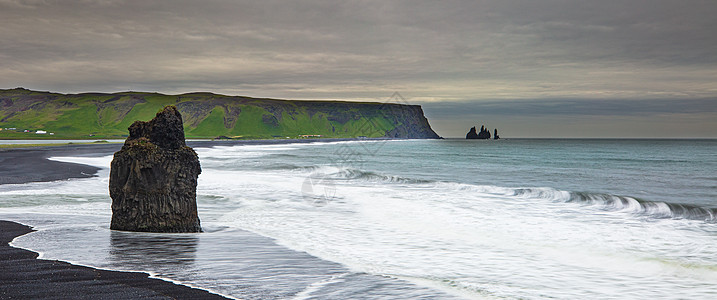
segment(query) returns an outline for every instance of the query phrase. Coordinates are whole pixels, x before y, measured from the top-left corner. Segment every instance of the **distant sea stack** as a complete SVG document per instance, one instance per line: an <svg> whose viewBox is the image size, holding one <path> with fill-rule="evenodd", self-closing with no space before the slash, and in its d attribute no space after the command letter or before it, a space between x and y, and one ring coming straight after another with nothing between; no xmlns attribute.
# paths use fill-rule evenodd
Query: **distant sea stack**
<svg viewBox="0 0 717 300"><path fill-rule="evenodd" d="M196 152L185 144L182 116L175 106L165 106L150 122L136 121L129 128L129 135L120 151L116 152L111 165L109 185L110 195L112 199L112 212L111 229L116 230L152 232L201 232L200 221L197 214L196 195L197 179L202 170Z"/></svg>
<svg viewBox="0 0 717 300"><path fill-rule="evenodd" d="M477 132L476 131L476 127L474 126L473 128L472 126L466 136L466 139L479 139L479 136Z"/></svg>
<svg viewBox="0 0 717 300"><path fill-rule="evenodd" d="M480 132L476 132L476 128L474 125L469 131L466 136L466 139L490 139L491 136L489 131L486 130L484 126L481 127Z"/></svg>
<svg viewBox="0 0 717 300"><path fill-rule="evenodd" d="M480 132L477 132L477 130L475 126L473 128L472 126L466 136L466 139L489 139L491 138L491 134L489 130L483 126L481 126ZM494 139L499 139L498 132L497 134L497 129L494 129Z"/></svg>

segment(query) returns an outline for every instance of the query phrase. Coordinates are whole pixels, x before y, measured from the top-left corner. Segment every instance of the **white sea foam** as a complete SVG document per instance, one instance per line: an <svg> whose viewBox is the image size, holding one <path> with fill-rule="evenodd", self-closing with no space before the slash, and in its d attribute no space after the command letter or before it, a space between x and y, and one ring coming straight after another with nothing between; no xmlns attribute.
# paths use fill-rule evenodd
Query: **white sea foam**
<svg viewBox="0 0 717 300"><path fill-rule="evenodd" d="M284 245L330 260L340 262L358 271L402 277L448 280L464 288L470 288L478 295L488 292L500 296L513 296L547 292L559 288L556 283L570 282L575 288L602 296L639 295L634 287L616 291L609 290L610 284L600 285L592 281L596 278L609 276L655 288L662 283L652 282L652 276L679 273L679 269L654 258L650 252L632 248L635 243L647 244L674 243L672 239L685 241L695 237L678 233L664 236L661 230L673 230L661 224L636 223L626 229L624 218L617 216L585 216L586 211L553 201L567 197L566 193L549 189L527 192L511 198L509 191L494 187L476 187L450 190L420 186L415 189L398 186L361 186L343 185L336 188L341 200L319 208L301 207L301 203L290 205L290 196L277 202L254 201L223 216L219 221L275 238ZM287 178L283 186L272 186L280 194L290 195L299 179ZM585 272L577 278L563 278L557 274L566 268ZM515 284L495 286L488 283L500 277ZM636 202L630 201L622 209L637 210ZM253 177L246 180L264 182L265 178ZM521 288L507 288L520 282ZM706 266L701 272L714 273ZM650 243L651 239L658 239L661 243Z"/></svg>
<svg viewBox="0 0 717 300"><path fill-rule="evenodd" d="M499 297L516 298L653 298L671 295L687 298L711 298L717 279L715 265L714 224L696 220L676 219L669 203L598 193L578 193L550 187L515 187L476 183L457 180L415 178L388 168L367 169L349 164L337 164L330 155L344 142L335 143L197 148L203 168L198 187L198 202L201 220L221 236L224 227L245 229L276 240L281 245L341 264L354 271L406 279L425 286L438 287L467 298ZM2 211L9 215L40 214L49 210L64 215L77 216L90 215L106 221L109 215L109 199L101 200L106 193L108 170L104 168L99 177L51 183L26 184L14 189L0 186L0 196L10 197L19 204ZM296 299L303 299L348 279L342 275L333 274L314 281L295 294ZM106 167L111 157L98 158L52 158L58 160ZM19 205L38 195L54 200L43 203ZM296 167L270 169L260 167L277 163ZM44 252L61 251L62 241ZM216 257L228 264L232 257ZM220 276L232 277L228 269ZM395 142L395 147L408 145Z"/></svg>
<svg viewBox="0 0 717 300"><path fill-rule="evenodd" d="M110 163L113 157L112 155L107 155L109 156L93 157L50 157L47 159L55 161L72 163L88 165L93 166L100 168L109 169L110 167Z"/></svg>

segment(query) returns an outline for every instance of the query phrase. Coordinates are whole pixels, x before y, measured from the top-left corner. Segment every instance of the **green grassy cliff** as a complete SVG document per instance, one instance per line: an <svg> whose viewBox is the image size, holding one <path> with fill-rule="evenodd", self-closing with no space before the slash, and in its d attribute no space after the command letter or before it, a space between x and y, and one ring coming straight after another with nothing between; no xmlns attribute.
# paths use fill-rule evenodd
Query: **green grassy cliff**
<svg viewBox="0 0 717 300"><path fill-rule="evenodd" d="M45 138L68 139L95 138L109 139L127 137L127 128L136 120L146 121L152 119L158 110L167 105L175 105L183 115L186 138L210 138L223 137L243 139L290 138L313 137L332 138L377 137L404 138L438 138L437 134L432 130L420 106L383 103L361 102L281 100L219 95L210 93L193 93L178 95L166 95L155 93L127 92L108 94L100 93L64 94L32 91L20 88L0 91L0 135L0 139L30 139Z"/></svg>

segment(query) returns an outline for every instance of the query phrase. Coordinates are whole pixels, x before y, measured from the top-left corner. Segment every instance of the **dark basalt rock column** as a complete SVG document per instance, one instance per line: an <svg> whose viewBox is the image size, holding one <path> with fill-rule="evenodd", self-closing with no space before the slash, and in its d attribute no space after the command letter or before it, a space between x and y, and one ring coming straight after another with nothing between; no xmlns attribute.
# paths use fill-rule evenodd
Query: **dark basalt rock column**
<svg viewBox="0 0 717 300"><path fill-rule="evenodd" d="M490 133L487 129L482 126L481 130L478 134L478 138L481 139L489 139L491 138L491 134Z"/></svg>
<svg viewBox="0 0 717 300"><path fill-rule="evenodd" d="M472 127L469 131L466 136L466 139L478 139L479 137L476 131L476 127Z"/></svg>
<svg viewBox="0 0 717 300"><path fill-rule="evenodd" d="M488 129L487 129L483 126L481 126L480 132L476 132L476 127L472 127L469 131L466 136L466 139L490 139L491 135ZM496 132L497 134L497 129Z"/></svg>
<svg viewBox="0 0 717 300"><path fill-rule="evenodd" d="M110 195L112 199L112 212L111 229L116 230L154 232L201 232L200 221L197 214L196 195L197 179L201 169L196 152L185 144L182 116L175 106L167 106L148 122L137 121L128 128L130 134L121 150L115 153L111 166L109 185Z"/></svg>

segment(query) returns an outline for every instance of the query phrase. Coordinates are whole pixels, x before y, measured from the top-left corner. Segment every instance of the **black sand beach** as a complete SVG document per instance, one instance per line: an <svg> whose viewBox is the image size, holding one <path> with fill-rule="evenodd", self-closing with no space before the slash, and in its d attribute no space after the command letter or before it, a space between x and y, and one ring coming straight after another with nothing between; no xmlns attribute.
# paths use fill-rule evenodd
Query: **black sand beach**
<svg viewBox="0 0 717 300"><path fill-rule="evenodd" d="M10 149L0 151L0 184L18 184L30 182L37 182L63 180L71 178L79 178L90 177L100 169L95 167L77 164L53 161L46 159L51 156L59 156L78 155L94 153L111 153L118 150L121 146L120 144L103 144L101 145L79 145L57 146Z"/></svg>
<svg viewBox="0 0 717 300"><path fill-rule="evenodd" d="M37 259L38 253L12 247L8 244L16 237L32 232L31 227L8 221L0 221L0 289L0 299L136 299L140 298L151 299L227 299L221 296L202 290L174 284L170 282L157 279L148 278L148 274L135 272L122 272L101 270L80 266L58 261Z"/></svg>
<svg viewBox="0 0 717 300"><path fill-rule="evenodd" d="M10 221L0 221L0 295L0 299L133 299L141 298L154 299L225 299L224 297L201 290L179 285L163 280L149 278L147 273L109 271L74 265L58 261L37 259L38 253L12 247L8 244L16 237L32 232L30 227ZM53 161L46 159L52 156L77 156L88 155L93 156L108 155L118 150L122 144L99 144L95 145L71 145L24 148L0 151L0 184L14 184L31 182L65 180L71 178L80 178L93 176L99 169L91 166Z"/></svg>
<svg viewBox="0 0 717 300"><path fill-rule="evenodd" d="M37 259L38 253L12 247L8 244L15 238L33 231L30 227L18 223L0 220L0 289L0 299L135 299L139 298L156 299L226 299L225 297L202 290L148 277L147 273L110 271L75 265L61 261ZM54 156L101 156L110 155L121 148L122 144L86 144L77 145L49 146L0 150L0 184L15 184L33 182L62 180L93 176L100 169L90 166L52 161L46 158ZM280 144L300 142L322 142L341 141L345 139L334 140L269 140L247 141L199 141L187 142L192 147L230 146L245 144Z"/></svg>
<svg viewBox="0 0 717 300"><path fill-rule="evenodd" d="M157 279L147 278L149 274L100 270L57 261L37 259L38 253L12 247L8 244L16 237L32 232L30 227L10 221L0 221L0 295L0 299L57 299L61 298L86 299L225 299L224 297L200 290ZM98 156L109 155L121 148L122 144L91 144L89 145L73 145L20 148L0 151L0 184L15 184L33 182L64 180L71 178L80 178L93 176L99 169L95 167L77 164L52 161L46 158L53 156ZM209 147L214 142L194 142L194 147ZM218 142L217 144L228 145L237 143Z"/></svg>

